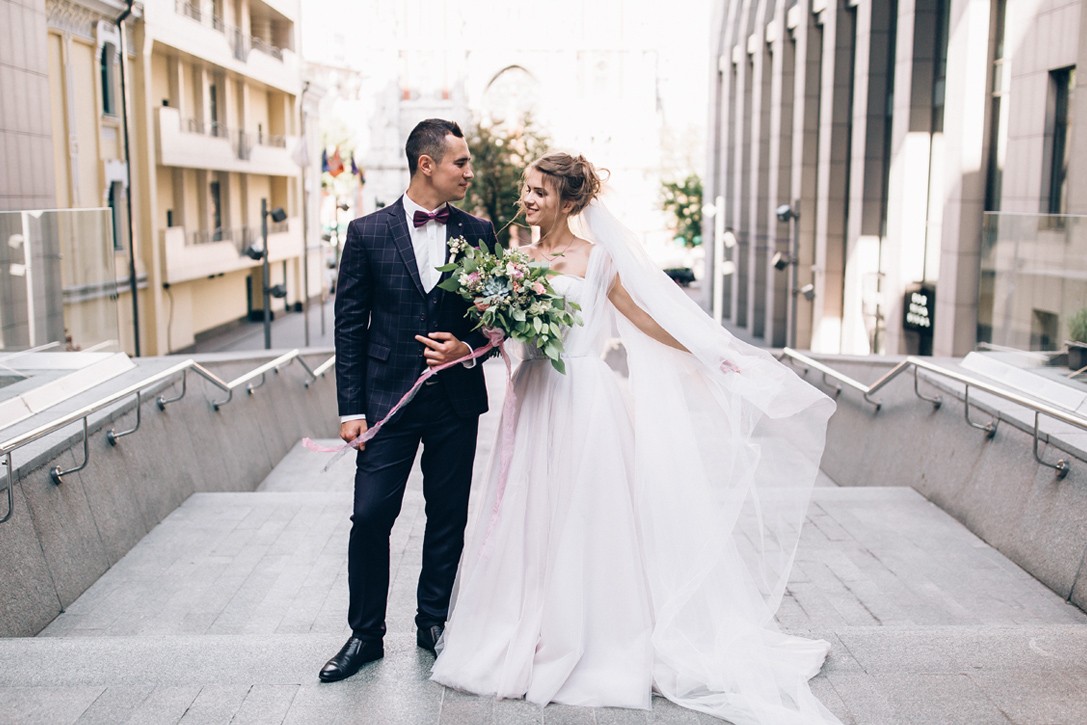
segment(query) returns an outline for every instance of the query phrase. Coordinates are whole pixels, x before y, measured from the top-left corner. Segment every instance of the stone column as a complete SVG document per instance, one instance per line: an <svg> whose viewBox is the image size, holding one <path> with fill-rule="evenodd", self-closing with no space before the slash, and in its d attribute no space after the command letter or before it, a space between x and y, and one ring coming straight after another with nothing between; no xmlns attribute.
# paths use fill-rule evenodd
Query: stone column
<svg viewBox="0 0 1087 725"><path fill-rule="evenodd" d="M797 285L799 289L808 284L814 284L815 244L819 176L818 172L823 52L823 28L816 15L811 12L810 0L801 0L789 12L789 23L796 42L795 59L795 76L793 96L792 165L790 183L792 200L800 200L800 216L797 222L798 246ZM802 296L797 298L796 345L801 349L811 349L812 335L813 303Z"/></svg>
<svg viewBox="0 0 1087 725"><path fill-rule="evenodd" d="M763 213L769 239L768 259L776 252L791 253L790 240L790 222L781 223L776 217L775 210L780 204L793 202L791 182L794 87L795 41L791 32L787 30L786 5L783 0L777 0L772 22L766 28L766 38L773 67L770 97L770 138L767 189L769 193ZM790 283L793 278L793 269L776 270L767 263L766 310L766 327L764 337L767 343L775 347L782 347L787 343L790 302Z"/></svg>
<svg viewBox="0 0 1087 725"><path fill-rule="evenodd" d="M847 216L852 76L851 72L853 11L845 0L826 3L821 15L824 36L819 141L818 182L815 247L815 294L813 320L812 349L818 352L835 353L842 351L842 316Z"/></svg>
<svg viewBox="0 0 1087 725"><path fill-rule="evenodd" d="M756 337L762 338L765 333L768 255L768 229L766 215L768 189L771 101L771 54L766 42L765 31L769 14L768 8L775 0L762 0L757 4L746 42L746 51L749 58L751 76L749 149L750 159L746 206L747 220L745 227L749 239L747 265L747 316L745 326Z"/></svg>
<svg viewBox="0 0 1087 725"><path fill-rule="evenodd" d="M963 355L973 349L976 339L980 252L985 187L984 148L985 115L988 104L987 80L989 73L990 0L950 0L950 32L947 59L948 68L954 70L947 75L942 164L933 170L943 178L941 229L929 236L945 241L938 247L939 267L930 274L938 275L934 344L934 355Z"/></svg>

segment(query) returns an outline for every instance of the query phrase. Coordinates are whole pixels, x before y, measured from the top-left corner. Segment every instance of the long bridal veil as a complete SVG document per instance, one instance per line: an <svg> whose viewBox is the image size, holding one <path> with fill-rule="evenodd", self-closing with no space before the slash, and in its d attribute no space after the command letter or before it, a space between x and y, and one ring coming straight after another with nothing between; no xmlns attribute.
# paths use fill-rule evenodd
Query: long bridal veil
<svg viewBox="0 0 1087 725"><path fill-rule="evenodd" d="M824 447L826 427L835 403L764 351L736 339L708 316L649 259L636 236L622 225L600 200L593 201L574 221L574 231L606 251L621 282L637 303L693 354L681 353L651 340L618 314L618 331L626 349L635 429L634 496L653 613L654 686L661 694L682 705L741 723L773 724L838 722L812 694L806 681L818 672L829 648L826 642L785 635L777 630L773 619L783 596Z"/></svg>

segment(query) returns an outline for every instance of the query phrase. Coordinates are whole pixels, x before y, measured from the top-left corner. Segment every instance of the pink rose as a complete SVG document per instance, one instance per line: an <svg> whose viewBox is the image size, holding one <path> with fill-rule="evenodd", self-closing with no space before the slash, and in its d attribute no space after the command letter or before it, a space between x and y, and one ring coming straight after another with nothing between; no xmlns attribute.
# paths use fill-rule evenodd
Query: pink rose
<svg viewBox="0 0 1087 725"><path fill-rule="evenodd" d="M532 290L537 294L544 294L546 291L546 289L542 283L536 280L533 284Z"/></svg>
<svg viewBox="0 0 1087 725"><path fill-rule="evenodd" d="M467 281L469 285L474 284L479 281L480 277L479 272L472 272L467 276Z"/></svg>

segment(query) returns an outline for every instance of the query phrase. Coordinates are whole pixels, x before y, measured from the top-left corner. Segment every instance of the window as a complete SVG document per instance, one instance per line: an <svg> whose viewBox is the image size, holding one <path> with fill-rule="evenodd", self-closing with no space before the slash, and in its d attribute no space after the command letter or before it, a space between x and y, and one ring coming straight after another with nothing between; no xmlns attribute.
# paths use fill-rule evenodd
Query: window
<svg viewBox="0 0 1087 725"><path fill-rule="evenodd" d="M107 115L117 115L117 97L115 75L117 53L114 44L107 43L102 46L99 59L101 80L102 98L102 114Z"/></svg>
<svg viewBox="0 0 1087 725"><path fill-rule="evenodd" d="M1070 148L1068 134L1072 121L1072 99L1075 82L1075 67L1068 67L1050 71L1049 92L1049 103L1047 107L1046 142L1046 151L1044 158L1048 168L1044 170L1044 180L1046 184L1043 195L1044 210L1051 214L1064 214L1067 210L1067 174Z"/></svg>
<svg viewBox="0 0 1087 725"><path fill-rule="evenodd" d="M950 19L950 0L937 0L937 36L935 40L936 54L934 61L934 71L932 91L932 133L942 132L944 127L944 117L947 73L948 31Z"/></svg>
<svg viewBox="0 0 1087 725"><path fill-rule="evenodd" d="M216 136L226 135L220 132L218 100L218 92L216 84L209 84L209 111L211 135Z"/></svg>
<svg viewBox="0 0 1087 725"><path fill-rule="evenodd" d="M111 212L113 249L121 252L124 248L124 211L123 206L125 202L124 187L123 182L115 181L110 184L108 194L108 205Z"/></svg>
<svg viewBox="0 0 1087 725"><path fill-rule="evenodd" d="M1058 315L1048 311L1034 309L1032 318L1030 350L1052 351L1057 349L1059 344L1058 329Z"/></svg>
<svg viewBox="0 0 1087 725"><path fill-rule="evenodd" d="M211 241L220 241L223 239L220 184L219 181L211 181L209 187L210 205L212 229Z"/></svg>
<svg viewBox="0 0 1087 725"><path fill-rule="evenodd" d="M995 0L993 15L989 134L985 200L984 209L988 211L999 211L1006 143L1006 119L1007 109L1008 66L1004 60L1006 0Z"/></svg>

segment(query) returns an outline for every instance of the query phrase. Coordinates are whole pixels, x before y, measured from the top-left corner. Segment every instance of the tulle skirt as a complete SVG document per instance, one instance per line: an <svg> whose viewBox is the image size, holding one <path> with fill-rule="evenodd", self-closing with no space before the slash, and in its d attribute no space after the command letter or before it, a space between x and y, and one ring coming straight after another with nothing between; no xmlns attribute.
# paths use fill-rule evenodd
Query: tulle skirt
<svg viewBox="0 0 1087 725"><path fill-rule="evenodd" d="M586 706L650 707L652 680L652 617L631 488L632 436L630 413L613 372L597 357L567 358L567 375L557 374L546 360L527 360L519 366L514 380L518 403L514 452L499 515L493 516L493 505L497 492L497 463L493 464L476 507L476 520L470 524L449 619L432 679L460 690L506 698L521 698L542 705L552 702Z"/></svg>

